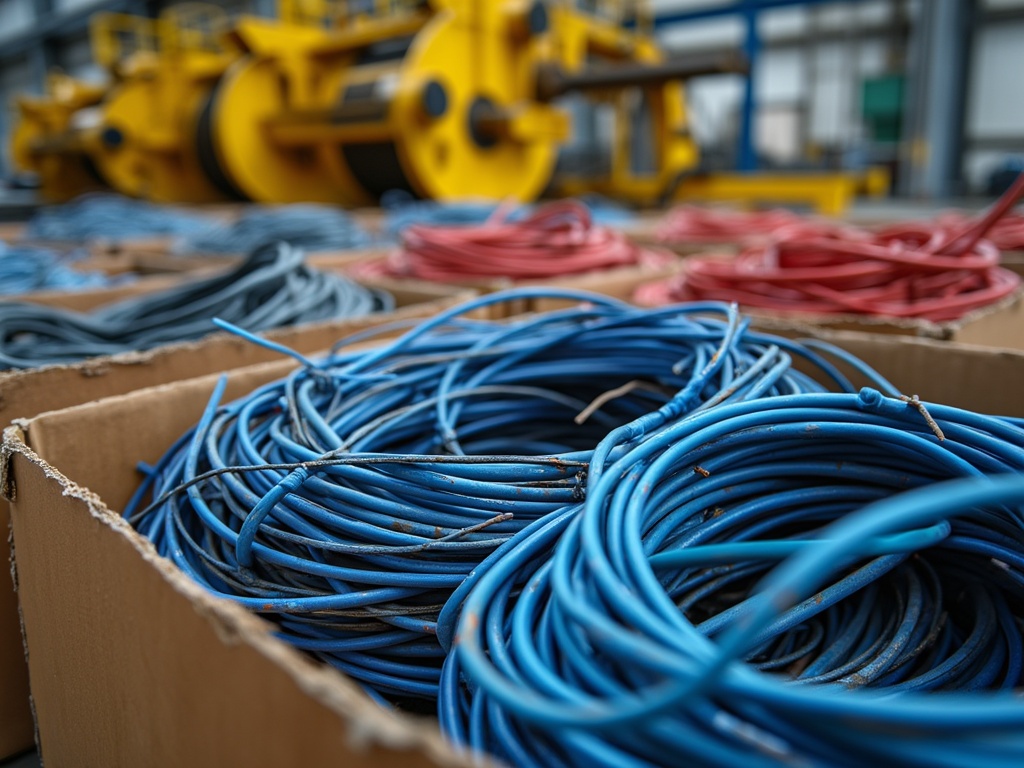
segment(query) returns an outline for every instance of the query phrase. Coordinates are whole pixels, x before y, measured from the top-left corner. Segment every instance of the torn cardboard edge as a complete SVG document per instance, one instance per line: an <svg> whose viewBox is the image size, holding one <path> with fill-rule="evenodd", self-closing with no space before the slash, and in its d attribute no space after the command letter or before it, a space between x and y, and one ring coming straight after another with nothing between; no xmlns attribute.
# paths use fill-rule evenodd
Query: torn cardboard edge
<svg viewBox="0 0 1024 768"><path fill-rule="evenodd" d="M5 729L0 741L0 761L28 747L17 735L18 729ZM7 564L11 580L13 594L16 596L18 592L18 582L16 566L16 556L13 538L13 529L8 519L7 534L8 560ZM20 604L17 604L18 631L20 635L23 655L24 669L27 670L29 661L29 649L26 635L24 618ZM30 727L34 744L38 745L39 737L35 701L28 689L28 710L31 721ZM0 468L0 488L4 487L8 457L0 444L0 461L4 462ZM13 686L15 694L22 686Z"/></svg>
<svg viewBox="0 0 1024 768"><path fill-rule="evenodd" d="M354 682L327 665L315 661L273 636L273 625L227 599L212 595L158 553L153 545L90 489L76 482L40 455L46 448L33 445L33 434L38 424L90 416L110 407L145 407L153 397L173 408L173 403L166 399L171 392L193 404L200 389L208 397L220 374L155 387L21 420L4 430L3 484L13 492L16 503L29 502L18 494L12 466L15 455L23 457L59 487L60 495L80 503L92 518L129 545L175 593L185 598L225 645L246 644L286 673L305 694L340 716L357 742L353 749L379 744L393 750L416 750L434 763L461 768L488 764L461 752L445 741L433 723L407 715L389 712L370 701ZM284 375L297 366L290 360L252 366L228 374L233 381L244 383L244 391ZM29 653L33 646L33 632L43 631L29 623L26 634ZM45 758L46 728L41 724L41 744ZM39 509L25 509L26 515L47 514Z"/></svg>

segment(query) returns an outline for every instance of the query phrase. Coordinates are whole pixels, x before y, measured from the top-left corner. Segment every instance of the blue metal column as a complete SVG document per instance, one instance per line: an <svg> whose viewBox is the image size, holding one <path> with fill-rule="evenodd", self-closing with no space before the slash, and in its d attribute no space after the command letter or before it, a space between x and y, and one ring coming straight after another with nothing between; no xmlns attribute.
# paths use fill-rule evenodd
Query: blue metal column
<svg viewBox="0 0 1024 768"><path fill-rule="evenodd" d="M911 195L942 199L961 194L963 135L971 33L974 4L973 0L932 0L922 4L919 19L914 32L913 60L909 62L911 91L908 105L910 178L907 190Z"/></svg>
<svg viewBox="0 0 1024 768"><path fill-rule="evenodd" d="M758 3L754 0L742 0L742 14L746 27L744 49L749 65L749 71L745 80L740 126L738 154L738 169L743 172L757 171L758 162L755 141L756 95L756 83L757 63L761 46L758 24Z"/></svg>

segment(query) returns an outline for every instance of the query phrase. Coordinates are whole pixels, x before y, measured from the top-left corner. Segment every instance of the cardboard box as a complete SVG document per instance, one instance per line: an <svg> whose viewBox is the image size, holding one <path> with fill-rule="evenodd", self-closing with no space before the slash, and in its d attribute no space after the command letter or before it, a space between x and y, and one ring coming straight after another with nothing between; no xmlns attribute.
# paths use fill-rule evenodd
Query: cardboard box
<svg viewBox="0 0 1024 768"><path fill-rule="evenodd" d="M631 267L569 276L544 283L547 287L589 291L629 302L639 286L649 282L667 279L678 273L682 266L682 261L661 268ZM562 300L541 298L532 300L530 304L530 310L536 312L546 312L572 306L573 302Z"/></svg>
<svg viewBox="0 0 1024 768"><path fill-rule="evenodd" d="M160 384L280 359L280 355L225 333L216 333L200 341L171 345L144 352L94 359L73 365L0 373L0 425L6 426L14 420ZM0 501L0 622L0 760L33 746L33 727L29 704L28 681L16 600L7 576L10 553L8 546L9 507L6 501ZM328 322L280 329L265 335L307 355L325 349L344 336L384 323L428 317L472 297L472 292L458 292L436 286L427 286L415 293L400 287L393 292L404 307L396 312L347 321Z"/></svg>
<svg viewBox="0 0 1024 768"><path fill-rule="evenodd" d="M301 765L392 766L467 765L427 722L386 714L337 672L306 657L272 636L270 625L228 601L216 599L156 555L153 548L111 510L123 505L136 482L134 460L159 457L171 438L197 419L215 382L215 375L42 416L11 432L13 458L6 485L16 506L15 553L42 757L49 766L264 766ZM280 376L294 364L282 360L233 373L228 395L233 397ZM107 413L103 431L117 440L97 435L97 412ZM45 498L54 505L44 514L34 505ZM71 467L67 476L42 465Z"/></svg>
<svg viewBox="0 0 1024 768"><path fill-rule="evenodd" d="M1024 287L1013 295L991 305L969 313L958 320L938 323L922 319L874 317L866 315L846 314L823 315L800 312L771 311L741 306L743 312L754 319L754 326L766 330L783 330L796 326L815 327L823 330L867 332L867 333L918 337L1024 350Z"/></svg>
<svg viewBox="0 0 1024 768"><path fill-rule="evenodd" d="M674 262L664 267L634 266L589 272L542 280L514 280L507 278L500 278L458 281L450 284L458 287L475 291L483 295L516 288L558 288L590 291L630 301L634 291L643 283L667 278L677 273L681 262ZM550 299L523 298L488 307L486 311L488 319L499 320L530 312L551 311L558 308L570 306L575 302ZM385 284L397 286L420 283L421 281L393 278Z"/></svg>
<svg viewBox="0 0 1024 768"><path fill-rule="evenodd" d="M1004 251L1001 255L1001 265L1014 272L1020 276L1024 277L1024 251Z"/></svg>
<svg viewBox="0 0 1024 768"><path fill-rule="evenodd" d="M679 242L664 242L659 235L664 219L668 211L663 211L648 211L638 214L632 222L616 227L635 243L669 250L681 256L687 256L699 254L735 254L740 250L741 242L700 240L694 240Z"/></svg>
<svg viewBox="0 0 1024 768"><path fill-rule="evenodd" d="M206 377L39 416L6 430L3 486L12 499L16 563L43 758L49 766L85 765L123 766L320 765L373 766L466 765L465 759L445 746L429 723L377 710L342 674L311 661L271 634L271 626L229 601L211 596L163 559L117 514L137 485L136 461L155 461L182 432L197 421L216 379ZM903 390L933 401L1024 417L1024 400L1015 384L1024 378L1024 354L907 338L824 333L880 370ZM227 397L235 397L283 373L290 361L235 371Z"/></svg>
<svg viewBox="0 0 1024 768"><path fill-rule="evenodd" d="M22 222L0 222L0 241L8 243L14 243L21 240L24 236L26 225Z"/></svg>
<svg viewBox="0 0 1024 768"><path fill-rule="evenodd" d="M804 313L770 313L749 309L745 311L754 318L754 326L767 330L783 329L794 326L812 326L823 330L868 332L875 334L914 336L939 340L1013 349L1024 349L1024 290L993 305L972 312L955 321L936 323L925 320L888 318L853 315L811 315Z"/></svg>

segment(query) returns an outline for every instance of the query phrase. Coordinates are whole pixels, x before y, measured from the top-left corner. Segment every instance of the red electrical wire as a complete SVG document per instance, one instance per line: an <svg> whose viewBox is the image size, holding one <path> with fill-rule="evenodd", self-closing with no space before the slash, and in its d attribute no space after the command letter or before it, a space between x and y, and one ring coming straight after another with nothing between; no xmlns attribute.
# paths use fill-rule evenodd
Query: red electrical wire
<svg viewBox="0 0 1024 768"><path fill-rule="evenodd" d="M998 220L984 237L991 242L1001 251L1024 251L1024 213L1018 211L1010 213ZM967 227L972 220L960 213L948 212L934 219L933 226L950 229Z"/></svg>
<svg viewBox="0 0 1024 768"><path fill-rule="evenodd" d="M1015 273L999 267L999 249L983 238L1024 193L1024 173L1011 189L983 216L955 229L930 227L919 222L894 226L868 237L788 237L744 250L736 259L692 258L686 262L683 273L668 281L642 287L635 296L638 302L649 305L691 300L732 300L746 307L825 314L846 313L924 319L939 322L958 319L969 312L991 304L1016 292L1021 280Z"/></svg>
<svg viewBox="0 0 1024 768"><path fill-rule="evenodd" d="M520 220L508 221L509 208L501 207L485 224L478 226L446 226L412 225L403 232L403 248L384 260L361 265L351 271L361 277L405 277L437 282L463 282L471 280L506 278L516 280L548 279L568 275L634 265L664 267L676 260L673 254L637 247L620 232L593 223L588 207L575 201L560 201L544 205Z"/></svg>
<svg viewBox="0 0 1024 768"><path fill-rule="evenodd" d="M769 239L815 237L858 237L863 234L849 226L825 220L807 218L783 209L763 211L742 211L707 208L683 204L667 213L659 226L656 237L663 244L715 244L734 243L749 245Z"/></svg>

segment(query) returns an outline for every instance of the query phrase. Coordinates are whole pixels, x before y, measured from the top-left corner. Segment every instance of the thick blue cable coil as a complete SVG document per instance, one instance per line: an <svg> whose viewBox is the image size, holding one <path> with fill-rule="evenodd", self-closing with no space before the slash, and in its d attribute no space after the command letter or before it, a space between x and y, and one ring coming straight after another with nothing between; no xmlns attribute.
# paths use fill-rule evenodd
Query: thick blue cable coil
<svg viewBox="0 0 1024 768"><path fill-rule="evenodd" d="M485 557L534 521L577 503L587 486L586 472L595 447L612 431L629 444L681 414L725 403L824 390L822 384L791 367L793 356L804 358L831 387L849 390L850 384L808 347L751 331L734 307L715 303L646 310L584 292L522 289L478 299L428 320L391 343L366 351L341 351L320 362L308 361L291 376L226 406L215 396L198 426L183 436L151 472L127 508L126 517L184 571L211 590L276 620L282 637L348 673L376 695L393 700L436 698L443 650L436 637L438 615L450 595ZM467 319L466 314L494 303L542 296L587 302L571 309L503 323Z"/></svg>
<svg viewBox="0 0 1024 768"><path fill-rule="evenodd" d="M374 243L372 236L355 222L352 216L340 209L326 205L296 204L295 205L250 207L234 222L199 231L175 244L174 251L181 253L248 253L270 242L283 242L308 252L348 250L367 247Z"/></svg>
<svg viewBox="0 0 1024 768"><path fill-rule="evenodd" d="M59 256L51 250L25 245L8 245L0 240L0 294L13 295L45 290L75 291L107 287L116 283L124 283L124 278L113 279L101 272L75 270L69 264L73 259Z"/></svg>
<svg viewBox="0 0 1024 768"><path fill-rule="evenodd" d="M438 701L441 726L452 742L496 755L516 766L808 765L1004 766L1024 764L1024 704L1018 696L1024 659L1024 431L1008 420L865 389L856 394L812 393L725 405L681 419L609 462L594 458L586 502L531 524L479 567L449 601L438 622L448 654ZM610 457L618 447L605 443L597 452Z"/></svg>
<svg viewBox="0 0 1024 768"><path fill-rule="evenodd" d="M25 235L31 239L62 241L107 240L115 241L136 238L195 234L211 227L211 219L166 206L160 206L110 193L90 193L65 204L48 206L39 210L28 223Z"/></svg>

